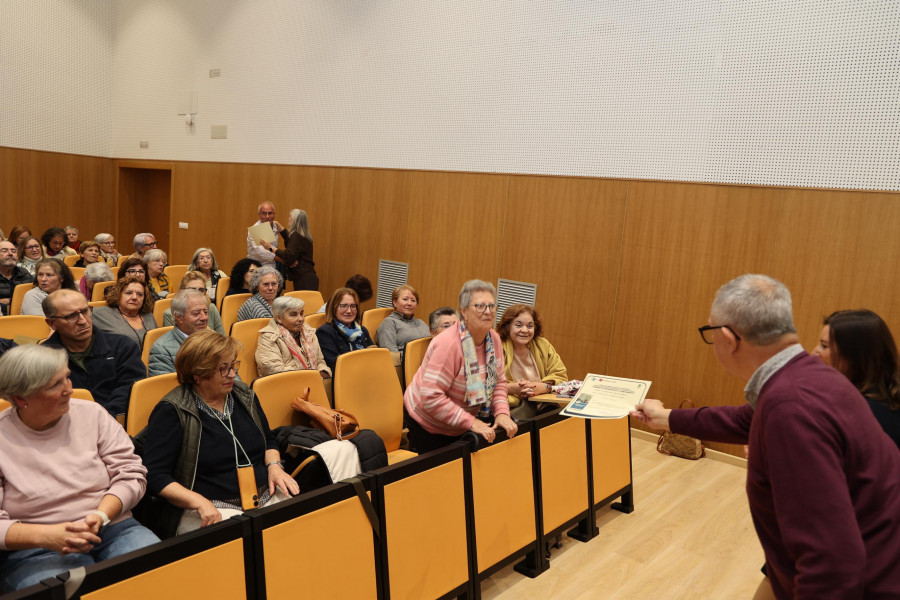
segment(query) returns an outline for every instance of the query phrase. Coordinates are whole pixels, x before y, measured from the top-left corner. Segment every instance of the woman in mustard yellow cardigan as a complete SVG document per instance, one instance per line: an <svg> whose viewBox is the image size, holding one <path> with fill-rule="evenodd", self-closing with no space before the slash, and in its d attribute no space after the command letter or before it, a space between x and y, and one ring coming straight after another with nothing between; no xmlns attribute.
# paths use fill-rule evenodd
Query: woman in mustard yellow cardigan
<svg viewBox="0 0 900 600"><path fill-rule="evenodd" d="M535 308L524 304L514 304L505 311L497 328L501 338L504 355L506 376L508 383L508 399L512 416L516 418L528 418L538 413L536 403L526 401L529 397L552 392L552 386L568 380L566 367L551 343L541 336L542 328L539 316Z"/></svg>

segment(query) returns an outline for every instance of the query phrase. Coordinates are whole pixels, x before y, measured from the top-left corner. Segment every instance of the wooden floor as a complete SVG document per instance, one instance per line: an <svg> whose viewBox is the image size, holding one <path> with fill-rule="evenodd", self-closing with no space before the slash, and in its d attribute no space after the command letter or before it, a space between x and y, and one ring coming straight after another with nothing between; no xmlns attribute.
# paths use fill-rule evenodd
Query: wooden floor
<svg viewBox="0 0 900 600"><path fill-rule="evenodd" d="M716 600L751 599L762 577L763 553L752 525L745 493L746 470L740 466L707 458L691 461L658 454L655 443L639 437L643 432L632 436L635 510L630 516L604 507L598 515L599 535L586 544L563 536L563 548L552 551L550 568L537 578L529 579L507 567L482 584L483 597L490 600L533 599L712 599Z"/></svg>

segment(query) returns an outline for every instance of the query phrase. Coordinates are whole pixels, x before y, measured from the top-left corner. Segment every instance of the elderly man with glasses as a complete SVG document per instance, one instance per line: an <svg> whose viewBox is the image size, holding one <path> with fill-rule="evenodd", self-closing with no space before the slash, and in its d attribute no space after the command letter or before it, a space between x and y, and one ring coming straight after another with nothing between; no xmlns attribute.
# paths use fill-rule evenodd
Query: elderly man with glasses
<svg viewBox="0 0 900 600"><path fill-rule="evenodd" d="M62 289L48 295L41 304L48 324L54 332L44 345L63 349L67 352L72 387L89 389L95 400L114 416L126 413L132 385L137 381L146 377L146 368L140 357L140 349L133 341L121 335L105 332L93 326L91 309L83 295L75 291Z"/></svg>
<svg viewBox="0 0 900 600"><path fill-rule="evenodd" d="M744 405L668 410L657 400L645 400L631 415L651 427L725 443L749 444L747 491L750 509L766 559L766 571L776 598L900 598L900 452L879 426L861 393L843 375L804 351L794 328L790 293L782 283L764 275L743 275L722 286L715 297L708 322L699 332L727 373L746 381Z"/></svg>

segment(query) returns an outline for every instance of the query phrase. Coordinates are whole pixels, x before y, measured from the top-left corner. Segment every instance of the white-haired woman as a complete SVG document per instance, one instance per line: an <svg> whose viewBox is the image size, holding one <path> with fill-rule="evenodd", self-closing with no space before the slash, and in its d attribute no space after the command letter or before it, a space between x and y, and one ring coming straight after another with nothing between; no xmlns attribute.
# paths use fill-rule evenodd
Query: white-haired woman
<svg viewBox="0 0 900 600"><path fill-rule="evenodd" d="M170 284L168 279L164 272L167 261L167 256L164 251L154 248L144 253L142 260L146 269L146 280L153 299L158 300L163 298L169 294L170 290Z"/></svg>
<svg viewBox="0 0 900 600"><path fill-rule="evenodd" d="M95 236L94 241L99 244L101 251L101 255L111 267L116 267L120 256L116 248L116 242L114 236L108 233L100 233Z"/></svg>
<svg viewBox="0 0 900 600"><path fill-rule="evenodd" d="M319 282L313 259L313 239L309 230L307 213L300 209L292 209L290 213L290 220L287 228L282 229L280 233L285 241L285 250L275 249L267 242L261 241L262 246L276 255L285 265L287 278L293 282L295 290L318 290Z"/></svg>
<svg viewBox="0 0 900 600"><path fill-rule="evenodd" d="M65 351L40 345L26 345L11 349L0 358L0 395L12 403L13 407L0 413L0 516L0 593L23 588L71 569L85 566L135 550L159 541L155 535L132 518L130 511L142 497L146 488L146 471L126 432L99 404L70 398L72 391Z"/></svg>
<svg viewBox="0 0 900 600"><path fill-rule="evenodd" d="M410 418L408 422L410 443L417 452L422 453L448 445L469 431L482 436L488 442L493 442L496 428L503 428L509 437L515 436L518 427L511 418L507 397L507 385L500 336L492 329L496 308L496 292L494 286L481 280L470 280L463 285L459 298L459 309L462 319L457 326L448 328L432 339L420 368L404 394L404 406Z"/></svg>
<svg viewBox="0 0 900 600"><path fill-rule="evenodd" d="M315 329L304 323L304 302L299 298L284 296L275 299L272 306L273 317L267 325L259 330L258 346L255 355L259 376L298 370L317 370L323 378L331 377L331 370L327 365L317 340Z"/></svg>
<svg viewBox="0 0 900 600"><path fill-rule="evenodd" d="M266 265L254 271L250 281L250 291L253 295L240 307L237 317L238 321L257 318L272 318L272 304L277 296L283 284L283 279L280 273L272 265Z"/></svg>
<svg viewBox="0 0 900 600"><path fill-rule="evenodd" d="M106 262L102 261L98 261L90 264L86 267L82 278L78 281L77 286L79 290L86 298L90 302L92 299L92 291L95 283L112 281L115 279L110 268Z"/></svg>
<svg viewBox="0 0 900 600"><path fill-rule="evenodd" d="M214 253L210 248L201 247L197 249L193 255L188 271L198 271L206 277L207 294L211 300L215 300L218 282L221 278L226 277L226 273L219 269Z"/></svg>

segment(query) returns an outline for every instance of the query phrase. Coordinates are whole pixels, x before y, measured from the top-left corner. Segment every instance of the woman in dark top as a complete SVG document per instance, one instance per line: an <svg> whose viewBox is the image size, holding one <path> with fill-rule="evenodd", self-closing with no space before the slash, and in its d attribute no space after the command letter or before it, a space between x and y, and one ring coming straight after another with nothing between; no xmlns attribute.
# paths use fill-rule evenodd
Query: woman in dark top
<svg viewBox="0 0 900 600"><path fill-rule="evenodd" d="M896 344L886 323L875 313L869 310L845 310L832 313L825 319L819 342L813 353L847 377L865 397L877 420L889 437L900 447L900 374Z"/></svg>
<svg viewBox="0 0 900 600"><path fill-rule="evenodd" d="M283 262L286 268L286 276L293 282L295 291L302 290L318 290L319 280L314 268L313 253L313 239L309 231L307 212L300 209L293 209L290 213L290 220L287 228L281 230L280 234L285 239L285 250L273 249L269 243L263 240L260 245L272 252Z"/></svg>
<svg viewBox="0 0 900 600"><path fill-rule="evenodd" d="M366 348L374 344L367 329L361 325L361 319L358 296L353 289L344 287L337 289L326 305L326 322L316 330L317 339L326 363L333 373L338 356L352 351Z"/></svg>
<svg viewBox="0 0 900 600"><path fill-rule="evenodd" d="M144 463L148 470L148 492L167 500L169 504L157 518L157 527L163 536L183 533L212 524L253 507L247 500L255 493L259 507L274 503L300 492L297 483L283 470L277 445L258 400L249 387L235 379L240 362L236 360L239 342L209 330L193 333L183 344L176 358L175 367L180 386L168 393L154 409L150 417L145 439ZM238 480L239 467L251 468L254 480L250 490L242 490Z"/></svg>
<svg viewBox="0 0 900 600"><path fill-rule="evenodd" d="M255 259L245 258L236 262L231 271L230 278L229 287L226 292L226 296L235 294L250 293L250 281L254 271L261 267L261 263Z"/></svg>

